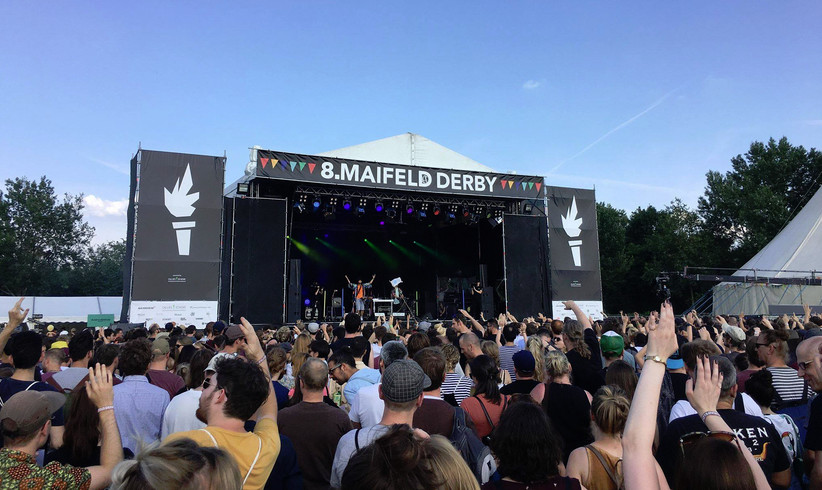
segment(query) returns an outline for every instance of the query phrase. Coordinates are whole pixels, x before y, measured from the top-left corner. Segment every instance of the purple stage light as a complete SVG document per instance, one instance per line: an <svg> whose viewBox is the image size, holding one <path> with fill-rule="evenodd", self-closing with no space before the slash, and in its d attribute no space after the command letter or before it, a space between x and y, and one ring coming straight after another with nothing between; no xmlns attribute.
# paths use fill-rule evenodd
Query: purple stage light
<svg viewBox="0 0 822 490"><path fill-rule="evenodd" d="M304 302L305 305L308 306L310 305L310 299L306 299Z"/></svg>
<svg viewBox="0 0 822 490"><path fill-rule="evenodd" d="M385 222L384 221L380 221L379 224L380 226L384 226Z"/></svg>
<svg viewBox="0 0 822 490"><path fill-rule="evenodd" d="M351 207L351 204L349 202L345 202L343 205L344 210L349 211Z"/></svg>

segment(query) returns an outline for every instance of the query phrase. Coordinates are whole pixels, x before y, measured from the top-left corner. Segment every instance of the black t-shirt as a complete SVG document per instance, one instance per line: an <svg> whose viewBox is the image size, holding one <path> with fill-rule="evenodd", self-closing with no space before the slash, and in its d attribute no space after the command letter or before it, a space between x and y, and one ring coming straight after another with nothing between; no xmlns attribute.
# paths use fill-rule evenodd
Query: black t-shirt
<svg viewBox="0 0 822 490"><path fill-rule="evenodd" d="M760 417L752 416L733 409L723 409L718 411L723 419L747 447L758 461L769 482L772 474L778 472L790 469L791 463L786 453L780 436L776 431L773 426ZM695 432L709 432L707 427L697 414L677 419L670 423L660 441L660 446L655 456L669 482L675 481L677 471L682 462L683 457L680 445L680 438L687 434Z"/></svg>
<svg viewBox="0 0 822 490"><path fill-rule="evenodd" d="M686 373L678 373L670 372L669 374L671 379L674 395L676 401L687 400L686 393L686 383L689 377Z"/></svg>
<svg viewBox="0 0 822 490"><path fill-rule="evenodd" d="M101 447L97 446L92 450L92 454L87 459L80 459L75 453L74 455L68 445L64 444L59 449L46 453L44 459L44 465L54 461L64 464L68 464L80 468L100 465L101 451ZM123 459L130 459L134 457L133 452L127 448L123 448Z"/></svg>
<svg viewBox="0 0 822 490"><path fill-rule="evenodd" d="M529 394L540 382L536 380L532 379L527 379L525 380L517 380L504 386L500 389L500 393L507 395L518 394Z"/></svg>
<svg viewBox="0 0 822 490"><path fill-rule="evenodd" d="M581 388L571 385L552 383L546 386L542 406L551 420L553 427L561 436L564 442L564 460L567 461L568 457L573 450L593 442L593 437L591 431L591 407L586 394Z"/></svg>
<svg viewBox="0 0 822 490"><path fill-rule="evenodd" d="M330 345L330 349L332 353L338 350L343 347L348 347L350 348L357 337L352 337L350 338L343 338L334 342ZM368 360L371 354L371 348L370 343L366 342L367 346L363 358L363 363L368 365Z"/></svg>
<svg viewBox="0 0 822 490"><path fill-rule="evenodd" d="M822 450L822 396L817 396L811 404L806 437L804 445L806 449L813 451L818 451Z"/></svg>

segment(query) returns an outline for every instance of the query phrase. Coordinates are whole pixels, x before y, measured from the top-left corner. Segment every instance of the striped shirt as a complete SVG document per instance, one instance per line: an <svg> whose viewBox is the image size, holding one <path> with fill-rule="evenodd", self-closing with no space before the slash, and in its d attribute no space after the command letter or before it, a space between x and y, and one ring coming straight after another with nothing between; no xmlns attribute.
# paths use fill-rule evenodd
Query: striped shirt
<svg viewBox="0 0 822 490"><path fill-rule="evenodd" d="M794 369L789 367L767 367L768 371L771 372L773 379L773 385L776 392L783 402L789 402L803 399L803 393L805 385L805 381L798 376L798 372ZM808 387L808 398L814 397L815 393Z"/></svg>
<svg viewBox="0 0 822 490"><path fill-rule="evenodd" d="M444 398L444 395L453 394L458 404L471 395L471 390L473 386L473 382L470 378L454 373L447 373L441 387L441 397Z"/></svg>
<svg viewBox="0 0 822 490"><path fill-rule="evenodd" d="M513 359L513 355L521 349L514 345L505 345L499 347L500 367L509 372L512 381L516 381L516 377Z"/></svg>

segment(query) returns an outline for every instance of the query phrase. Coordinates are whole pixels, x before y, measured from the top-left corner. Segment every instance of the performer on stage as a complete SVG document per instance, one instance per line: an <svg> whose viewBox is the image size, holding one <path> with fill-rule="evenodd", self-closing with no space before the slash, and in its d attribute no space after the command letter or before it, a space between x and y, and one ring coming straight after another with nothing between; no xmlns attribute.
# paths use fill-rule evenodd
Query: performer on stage
<svg viewBox="0 0 822 490"><path fill-rule="evenodd" d="M323 320L325 316L324 307L324 302L325 288L316 281L315 281L310 285L310 290L313 312L314 310L314 319L319 321Z"/></svg>
<svg viewBox="0 0 822 490"><path fill-rule="evenodd" d="M371 280L365 284L360 278L356 284L351 282L347 275L345 277L348 283L348 287L354 291L353 294L355 309L358 315L362 318L365 312L365 296L366 298L365 290L370 289L377 274L373 274Z"/></svg>
<svg viewBox="0 0 822 490"><path fill-rule="evenodd" d="M402 301L404 299L404 295L402 290L399 286L399 284L398 284L392 288L391 296L394 305L399 305Z"/></svg>
<svg viewBox="0 0 822 490"><path fill-rule="evenodd" d="M478 281L472 286L471 293L471 313L476 316L479 316L482 308L482 298L483 288L480 281Z"/></svg>

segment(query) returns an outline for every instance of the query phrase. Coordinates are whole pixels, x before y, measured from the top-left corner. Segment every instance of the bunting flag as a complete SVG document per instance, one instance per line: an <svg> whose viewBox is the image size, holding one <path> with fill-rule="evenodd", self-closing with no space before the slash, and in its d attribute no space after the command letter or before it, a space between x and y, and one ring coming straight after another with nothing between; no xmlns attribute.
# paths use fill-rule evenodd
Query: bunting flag
<svg viewBox="0 0 822 490"><path fill-rule="evenodd" d="M316 164L314 163L309 163L307 164L309 168L309 172L313 174L314 169L316 166Z"/></svg>
<svg viewBox="0 0 822 490"><path fill-rule="evenodd" d="M306 165L306 162L299 162L300 170L301 171L303 170Z"/></svg>
<svg viewBox="0 0 822 490"><path fill-rule="evenodd" d="M288 169L288 162L284 160L279 160L279 162L283 169Z"/></svg>
<svg viewBox="0 0 822 490"><path fill-rule="evenodd" d="M264 168L268 165L269 159L270 158L262 158L260 159L262 167Z"/></svg>
<svg viewBox="0 0 822 490"><path fill-rule="evenodd" d="M511 188L513 188L513 184L514 182L509 180L508 183L509 190Z"/></svg>
<svg viewBox="0 0 822 490"><path fill-rule="evenodd" d="M504 190L507 184L507 181L505 180L501 180L502 187Z"/></svg>
<svg viewBox="0 0 822 490"><path fill-rule="evenodd" d="M521 188L521 182L517 181L516 184L516 188L519 189Z"/></svg>
<svg viewBox="0 0 822 490"><path fill-rule="evenodd" d="M297 166L298 162L292 161L290 163L291 169L293 172L296 166Z"/></svg>
<svg viewBox="0 0 822 490"><path fill-rule="evenodd" d="M534 184L533 182L528 182L528 186L529 190L533 188Z"/></svg>
<svg viewBox="0 0 822 490"><path fill-rule="evenodd" d="M537 191L539 191L541 187L542 184L540 182L536 182L535 184L537 189Z"/></svg>

